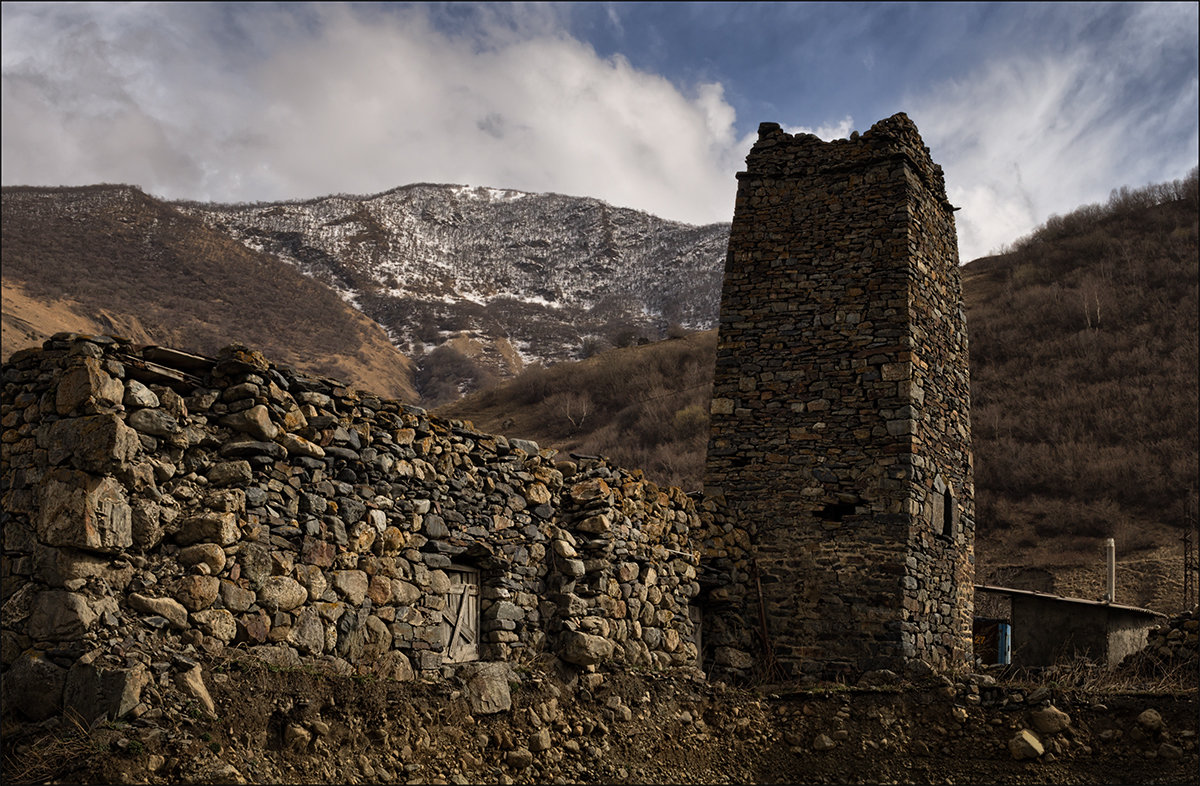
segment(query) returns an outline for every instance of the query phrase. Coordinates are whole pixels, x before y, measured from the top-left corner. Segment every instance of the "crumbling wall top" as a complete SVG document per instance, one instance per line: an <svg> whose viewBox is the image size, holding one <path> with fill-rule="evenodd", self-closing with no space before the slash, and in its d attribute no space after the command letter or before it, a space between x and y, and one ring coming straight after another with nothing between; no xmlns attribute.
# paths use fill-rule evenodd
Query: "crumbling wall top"
<svg viewBox="0 0 1200 786"><path fill-rule="evenodd" d="M899 158L906 160L931 194L947 208L952 209L946 197L943 168L933 162L929 148L925 146L915 125L907 115L901 112L879 121L863 134L853 133L849 138L825 142L815 135L806 133L788 134L777 123L765 122L759 125L759 137L746 159L747 171L738 174L738 179L790 177L821 172L859 170L889 160Z"/></svg>

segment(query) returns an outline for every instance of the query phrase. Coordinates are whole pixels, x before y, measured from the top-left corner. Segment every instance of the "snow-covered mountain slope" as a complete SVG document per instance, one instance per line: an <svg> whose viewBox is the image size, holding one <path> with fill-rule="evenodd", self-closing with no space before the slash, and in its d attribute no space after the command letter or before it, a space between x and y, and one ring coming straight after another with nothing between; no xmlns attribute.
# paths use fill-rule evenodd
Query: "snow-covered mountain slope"
<svg viewBox="0 0 1200 786"><path fill-rule="evenodd" d="M671 324L698 330L715 325L729 224L694 226L664 220L635 210L613 207L594 199L468 186L415 184L371 196L340 195L300 202L242 205L180 203L176 206L258 250L271 252L329 286L384 327L402 352L417 357L452 340L456 348L475 347L479 358L505 375L526 362L552 362L581 357L591 346L661 338Z"/></svg>

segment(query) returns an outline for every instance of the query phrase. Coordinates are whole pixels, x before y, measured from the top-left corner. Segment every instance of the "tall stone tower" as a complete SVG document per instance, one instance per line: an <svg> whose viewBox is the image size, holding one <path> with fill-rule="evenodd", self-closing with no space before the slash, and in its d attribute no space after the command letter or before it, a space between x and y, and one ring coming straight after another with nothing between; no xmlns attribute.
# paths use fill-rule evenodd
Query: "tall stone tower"
<svg viewBox="0 0 1200 786"><path fill-rule="evenodd" d="M706 472L706 494L724 499L727 514L746 534L759 579L743 596L765 612L767 635L777 662L789 670L830 674L899 667L918 659L940 668L971 657L974 525L967 341L952 205L946 199L943 176L908 116L900 113L849 139L826 143L809 134L790 135L765 122L741 172L725 271ZM747 618L758 619L758 608L745 608Z"/></svg>

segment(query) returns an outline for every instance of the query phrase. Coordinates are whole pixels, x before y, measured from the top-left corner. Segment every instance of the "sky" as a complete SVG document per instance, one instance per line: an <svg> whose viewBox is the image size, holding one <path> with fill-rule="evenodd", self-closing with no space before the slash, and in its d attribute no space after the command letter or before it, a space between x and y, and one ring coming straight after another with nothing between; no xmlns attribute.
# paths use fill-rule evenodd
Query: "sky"
<svg viewBox="0 0 1200 786"><path fill-rule="evenodd" d="M192 3L3 3L2 8L2 182L6 185L133 184L160 198L228 202L304 199L333 193L370 194L415 182L450 183L586 196L694 224L731 220L738 172L762 121L834 140L903 110L913 119L945 174L963 262L1002 248L1054 215L1107 198L1111 189L1182 179L1198 160L1198 3L400 3Z"/></svg>

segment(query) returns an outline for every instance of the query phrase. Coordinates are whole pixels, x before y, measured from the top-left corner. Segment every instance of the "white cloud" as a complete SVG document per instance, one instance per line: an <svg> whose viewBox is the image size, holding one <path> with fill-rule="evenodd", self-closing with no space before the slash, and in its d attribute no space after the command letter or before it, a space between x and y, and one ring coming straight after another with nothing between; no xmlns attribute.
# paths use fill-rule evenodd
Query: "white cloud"
<svg viewBox="0 0 1200 786"><path fill-rule="evenodd" d="M288 9L258 9L235 20L183 11L180 6L63 6L11 8L5 5L3 170L5 183L64 184L130 181L164 197L232 201L308 197L333 192L369 193L416 181L451 182L586 195L694 223L728 219L735 185L730 164L734 114L717 84L700 85L688 96L660 76L639 71L622 58L600 59L590 47L560 32L552 15L534 11L527 19L489 17L467 37L438 32L421 9L390 13L339 6L307 8L301 18ZM232 59L225 52L229 34L250 52Z"/></svg>
<svg viewBox="0 0 1200 786"><path fill-rule="evenodd" d="M305 198L334 192L371 193L422 180L585 195L694 223L729 220L736 190L734 177L757 134L740 134L722 84L713 81L681 87L618 56L605 58L564 31L564 7L549 4L418 6L398 11L378 5L242 4L3 4L2 170L4 183L44 185L131 182L164 197L227 201ZM1094 34L1105 6L1021 5L1016 26L999 38L1015 48L987 54L958 77L895 99L915 120L947 176L949 197L957 205L961 258L968 260L1014 240L1054 213L1106 198L1110 188L1178 178L1196 163L1197 76L1189 53L1164 81L1165 53L1194 52L1196 6L1139 4L1114 29ZM786 129L830 139L847 137L854 123L847 111L840 122ZM1026 44L1021 32L1053 28L1052 43ZM445 32L430 19L440 13L454 18L454 32ZM851 107L856 87L838 87L840 104ZM769 80L754 89L786 94ZM1036 15L1054 15L1053 26Z"/></svg>
<svg viewBox="0 0 1200 786"><path fill-rule="evenodd" d="M1193 25L1183 26L1162 8L1151 6L1136 14L1116 39L1086 40L1064 52L1014 52L1007 58L988 62L958 79L931 86L928 92L910 100L910 113L946 174L949 200L962 209L957 216L962 261L987 254L1031 231L1052 214L1068 212L1085 203L1105 201L1111 189L1122 185L1138 186L1182 177L1196 162L1197 81L1194 73L1176 83L1162 83L1159 54L1173 38L1195 34Z"/></svg>

